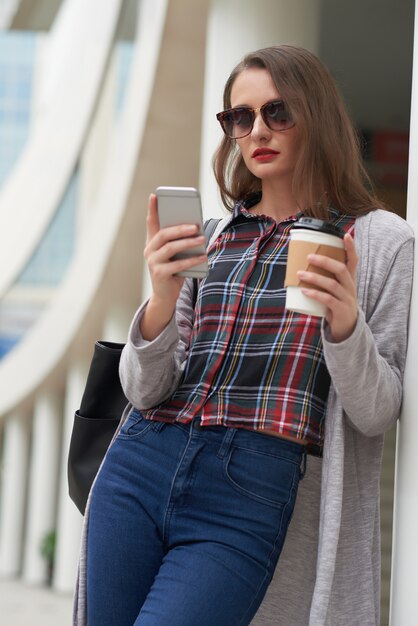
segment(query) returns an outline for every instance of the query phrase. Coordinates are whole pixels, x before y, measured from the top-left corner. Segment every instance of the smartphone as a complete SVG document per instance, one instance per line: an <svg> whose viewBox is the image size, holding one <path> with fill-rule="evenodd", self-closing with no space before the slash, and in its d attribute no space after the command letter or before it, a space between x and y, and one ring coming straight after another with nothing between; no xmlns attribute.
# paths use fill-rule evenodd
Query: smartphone
<svg viewBox="0 0 418 626"><path fill-rule="evenodd" d="M196 224L198 227L198 234L203 234L204 232L202 211L199 191L191 187L158 187L155 192L157 196L159 222L161 228L183 224ZM208 272L208 265L206 261L177 274L181 276L196 278L202 278L206 276ZM173 258L178 259L201 255L206 253L206 249L205 244L188 249L184 252L178 254Z"/></svg>

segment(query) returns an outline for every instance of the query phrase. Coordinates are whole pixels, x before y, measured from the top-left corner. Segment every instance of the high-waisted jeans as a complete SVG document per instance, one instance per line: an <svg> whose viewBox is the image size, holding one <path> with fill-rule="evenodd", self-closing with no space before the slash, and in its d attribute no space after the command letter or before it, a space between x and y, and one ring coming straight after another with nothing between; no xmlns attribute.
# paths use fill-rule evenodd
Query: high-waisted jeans
<svg viewBox="0 0 418 626"><path fill-rule="evenodd" d="M87 575L88 625L93 626L217 626L248 625L258 609L271 579L283 545L306 459L305 446L248 430L221 427L201 427L197 418L187 425L146 421L134 408L109 451L92 493L88 530Z"/></svg>

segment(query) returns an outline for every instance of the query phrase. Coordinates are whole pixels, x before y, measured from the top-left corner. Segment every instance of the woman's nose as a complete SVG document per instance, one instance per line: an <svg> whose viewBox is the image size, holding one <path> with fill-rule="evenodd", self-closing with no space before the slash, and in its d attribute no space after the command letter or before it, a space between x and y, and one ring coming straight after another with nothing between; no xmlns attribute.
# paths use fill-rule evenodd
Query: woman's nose
<svg viewBox="0 0 418 626"><path fill-rule="evenodd" d="M269 128L266 124L259 110L254 113L255 117L252 132L253 135L258 137L267 135L271 132Z"/></svg>

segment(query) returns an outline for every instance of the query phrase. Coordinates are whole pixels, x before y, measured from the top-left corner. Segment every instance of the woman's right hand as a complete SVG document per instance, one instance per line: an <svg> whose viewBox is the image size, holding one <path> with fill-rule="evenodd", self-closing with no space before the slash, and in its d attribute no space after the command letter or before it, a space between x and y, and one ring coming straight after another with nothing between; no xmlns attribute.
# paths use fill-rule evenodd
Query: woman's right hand
<svg viewBox="0 0 418 626"><path fill-rule="evenodd" d="M147 239L144 254L149 269L152 287L152 293L141 322L141 332L144 339L152 340L164 329L172 317L180 291L185 279L176 273L188 269L206 260L206 255L176 260L171 260L174 255L204 243L205 239L203 235L195 236L198 230L196 225L184 224L160 229L157 206L157 198L155 194L151 194L149 201L147 219Z"/></svg>

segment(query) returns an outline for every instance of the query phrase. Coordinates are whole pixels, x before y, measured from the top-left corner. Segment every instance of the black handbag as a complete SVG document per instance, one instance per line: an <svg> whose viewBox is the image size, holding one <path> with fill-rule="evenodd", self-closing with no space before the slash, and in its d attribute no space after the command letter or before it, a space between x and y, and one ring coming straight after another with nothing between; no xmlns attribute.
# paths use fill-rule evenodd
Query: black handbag
<svg viewBox="0 0 418 626"><path fill-rule="evenodd" d="M125 344L102 341L96 341L94 351L80 407L75 413L68 457L67 470L70 497L76 505L80 512L84 514L88 496L95 477L119 423L124 409L128 403L121 386L119 376L119 366L120 356ZM219 220L214 217L205 223L205 237L208 242ZM198 287L197 279L193 279L194 286L193 295L193 306L196 302Z"/></svg>
<svg viewBox="0 0 418 626"><path fill-rule="evenodd" d="M119 423L123 410L128 403L121 386L119 376L119 363L122 350L125 344L97 341L94 347L94 352L79 410L75 412L68 458L68 475L69 495L81 513L84 514L88 495L92 484L108 447Z"/></svg>

